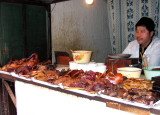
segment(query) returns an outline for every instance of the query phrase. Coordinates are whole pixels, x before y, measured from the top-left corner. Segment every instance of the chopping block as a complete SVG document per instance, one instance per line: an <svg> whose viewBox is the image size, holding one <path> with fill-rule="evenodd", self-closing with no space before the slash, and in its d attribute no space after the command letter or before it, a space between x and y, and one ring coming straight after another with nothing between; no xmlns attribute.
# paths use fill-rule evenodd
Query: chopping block
<svg viewBox="0 0 160 115"><path fill-rule="evenodd" d="M138 63L138 58L118 58L114 59L110 58L106 58L106 60L105 64L107 67L108 71L113 73L116 74L117 72L116 68L117 69L119 67L129 67L129 65L139 64Z"/></svg>

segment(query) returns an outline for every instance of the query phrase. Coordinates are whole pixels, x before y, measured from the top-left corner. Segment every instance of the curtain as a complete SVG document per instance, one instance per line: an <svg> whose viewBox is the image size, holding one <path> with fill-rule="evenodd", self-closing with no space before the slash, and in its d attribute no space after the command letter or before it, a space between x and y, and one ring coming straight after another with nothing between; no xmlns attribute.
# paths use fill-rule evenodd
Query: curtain
<svg viewBox="0 0 160 115"><path fill-rule="evenodd" d="M160 32L159 33L160 29L159 25L160 23L159 19L160 13L159 8L160 0L107 0L107 5L108 11L107 9L109 20L109 25L110 39L112 48L112 52L113 54L120 53L123 51L128 44L130 42L134 40L135 40L135 25L140 18L143 17L149 17L153 19L155 23L155 35L158 36L159 36Z"/></svg>

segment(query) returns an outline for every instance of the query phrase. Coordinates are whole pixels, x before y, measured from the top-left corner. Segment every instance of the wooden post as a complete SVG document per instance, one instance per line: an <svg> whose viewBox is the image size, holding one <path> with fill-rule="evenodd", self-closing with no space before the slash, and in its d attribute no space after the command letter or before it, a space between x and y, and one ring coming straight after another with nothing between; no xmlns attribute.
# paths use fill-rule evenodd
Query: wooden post
<svg viewBox="0 0 160 115"><path fill-rule="evenodd" d="M6 90L7 90L10 97L15 107L16 107L16 99L10 87L6 81L2 80L3 83L6 88Z"/></svg>
<svg viewBox="0 0 160 115"><path fill-rule="evenodd" d="M3 83L2 84L2 109L3 115L10 115L9 112L9 106L8 93ZM3 82L3 79L2 80Z"/></svg>
<svg viewBox="0 0 160 115"><path fill-rule="evenodd" d="M0 115L4 115L3 114L2 101L2 80L0 78Z"/></svg>

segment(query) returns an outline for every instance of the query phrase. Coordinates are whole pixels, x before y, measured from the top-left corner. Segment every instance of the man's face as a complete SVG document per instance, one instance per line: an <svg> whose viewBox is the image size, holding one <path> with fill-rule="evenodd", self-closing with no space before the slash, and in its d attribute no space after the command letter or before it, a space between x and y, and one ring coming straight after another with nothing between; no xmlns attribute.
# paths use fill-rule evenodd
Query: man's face
<svg viewBox="0 0 160 115"><path fill-rule="evenodd" d="M142 46L146 47L150 42L152 38L153 34L153 30L152 32L150 32L145 28L147 27L141 26L137 26L136 33L136 38L138 43L141 44L142 44Z"/></svg>

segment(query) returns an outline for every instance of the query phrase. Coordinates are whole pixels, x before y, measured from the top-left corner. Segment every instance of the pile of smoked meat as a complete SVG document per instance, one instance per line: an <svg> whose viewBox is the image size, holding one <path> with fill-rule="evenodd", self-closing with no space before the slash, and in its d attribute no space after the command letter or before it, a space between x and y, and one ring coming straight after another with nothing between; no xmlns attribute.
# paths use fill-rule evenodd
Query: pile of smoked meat
<svg viewBox="0 0 160 115"><path fill-rule="evenodd" d="M57 85L61 83L64 87L71 87L84 89L85 91L95 93L102 91L102 94L110 96L128 100L149 105L153 104L154 103L159 100L159 96L157 96L157 92L153 92L152 89L152 81L150 80L139 79L133 78L128 78L119 73L115 74L112 73L108 71L101 73L91 71L75 70L69 70L71 69L66 70L62 70L60 71L56 70L56 65L51 64L51 61L49 60L45 62L39 62L38 55L34 52L32 55L27 58L23 58L20 60L13 60L11 59L7 64L0 68L1 71L12 72L14 72L20 76L29 78L34 77L34 79L43 81L51 83L55 85Z"/></svg>

